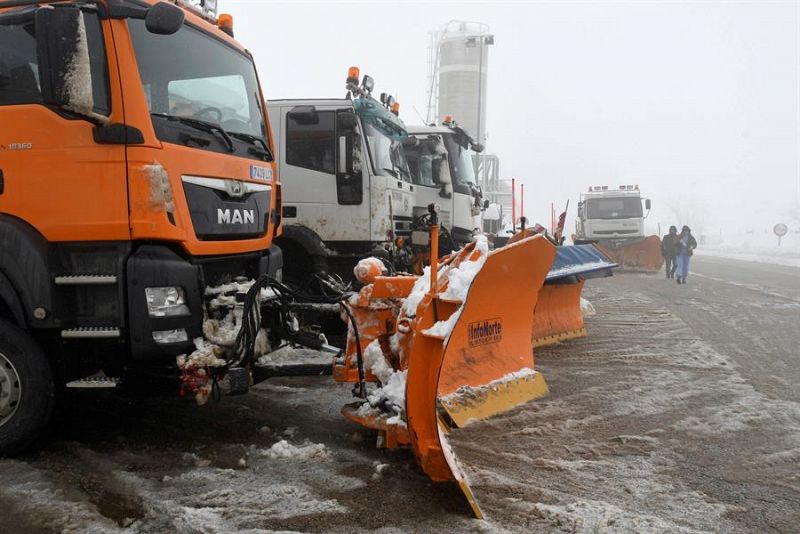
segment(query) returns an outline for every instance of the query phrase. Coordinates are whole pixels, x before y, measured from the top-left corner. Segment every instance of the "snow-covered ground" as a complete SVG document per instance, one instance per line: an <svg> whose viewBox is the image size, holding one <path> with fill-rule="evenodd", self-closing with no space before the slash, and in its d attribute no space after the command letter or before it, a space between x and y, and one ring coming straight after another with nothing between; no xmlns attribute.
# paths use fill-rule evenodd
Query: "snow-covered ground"
<svg viewBox="0 0 800 534"><path fill-rule="evenodd" d="M753 230L744 232L728 233L717 236L706 236L706 243L701 242L695 252L699 255L703 255L728 258L763 263L768 263L796 267L800 267L800 229L792 228L788 234L782 237L779 244L778 237L773 234L771 229L762 228L758 231Z"/></svg>
<svg viewBox="0 0 800 534"><path fill-rule="evenodd" d="M85 398L58 416L60 424L41 451L13 460L0 460L0 532L67 532L200 533L245 532L574 532L731 532L790 531L799 524L800 396L797 392L796 334L779 327L796 314L797 303L766 293L699 278L682 287L653 276L626 275L590 281L584 291L597 312L586 320L590 337L536 350L538 367L550 385L552 397L522 406L505 415L452 433L450 442L488 519L475 521L455 484L434 484L420 471L410 450L376 450L374 434L344 419L338 410L352 399L349 388L323 376L271 379L253 388L250 394L199 407L190 399ZM287 349L264 363L330 360L313 352Z"/></svg>

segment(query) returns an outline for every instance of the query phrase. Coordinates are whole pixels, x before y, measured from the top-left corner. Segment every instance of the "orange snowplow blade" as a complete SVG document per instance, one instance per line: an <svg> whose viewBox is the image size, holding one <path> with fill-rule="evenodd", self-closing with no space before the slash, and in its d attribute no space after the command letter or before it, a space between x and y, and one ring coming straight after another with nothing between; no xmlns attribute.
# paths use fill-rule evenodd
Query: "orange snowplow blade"
<svg viewBox="0 0 800 534"><path fill-rule="evenodd" d="M581 279L577 282L557 284L546 284L540 289L534 316L533 343L534 347L544 346L562 341L586 336L586 330L581 309L580 299L585 280Z"/></svg>
<svg viewBox="0 0 800 534"><path fill-rule="evenodd" d="M447 439L450 430L502 413L530 400L546 395L548 391L543 376L534 370L533 346L531 337L538 294L555 256L555 247L542 236L534 236L490 252L473 243L443 261L435 287L426 286L427 275L420 277L412 289L405 283L393 283L394 277L377 277L349 306L376 310L373 319L356 315L356 329L351 326L347 352L334 375L345 381L352 381L354 374L345 372L345 367L358 364L354 331L364 330L371 342L361 341L362 356L368 371L385 377L381 381L383 393L373 392L361 407L347 406L342 413L351 420L381 431L383 444L401 444L410 439L418 464L435 481L456 480L478 518L482 514ZM403 373L405 377L404 409L385 414L380 408L392 403L391 385ZM386 319L382 307L393 301L399 313L394 321Z"/></svg>
<svg viewBox="0 0 800 534"><path fill-rule="evenodd" d="M611 247L599 244L597 246L617 263L623 269L633 271L656 272L660 270L663 265L664 260L661 253L661 241L658 236L652 235L640 241L635 242L616 248Z"/></svg>

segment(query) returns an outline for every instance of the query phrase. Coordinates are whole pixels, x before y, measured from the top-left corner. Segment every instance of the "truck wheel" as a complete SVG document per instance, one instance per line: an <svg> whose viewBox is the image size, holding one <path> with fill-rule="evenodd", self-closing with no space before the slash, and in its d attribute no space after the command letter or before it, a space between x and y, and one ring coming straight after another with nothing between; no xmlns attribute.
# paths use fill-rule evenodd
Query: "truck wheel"
<svg viewBox="0 0 800 534"><path fill-rule="evenodd" d="M0 456L8 456L21 452L39 436L49 421L53 406L54 386L52 370L44 353L29 335L20 329L0 319Z"/></svg>

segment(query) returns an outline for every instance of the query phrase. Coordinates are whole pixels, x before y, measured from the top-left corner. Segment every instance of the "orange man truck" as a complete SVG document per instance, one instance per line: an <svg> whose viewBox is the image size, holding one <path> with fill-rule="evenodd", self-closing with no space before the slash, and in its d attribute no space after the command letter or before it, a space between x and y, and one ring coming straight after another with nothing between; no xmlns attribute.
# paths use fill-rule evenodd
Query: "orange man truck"
<svg viewBox="0 0 800 534"><path fill-rule="evenodd" d="M268 276L279 281L283 256L271 243L280 230L280 185L277 180L265 104L251 55L232 36L231 17L216 17L201 1L190 4L132 0L107 0L60 2L0 1L0 454L16 453L35 439L48 420L56 398L67 388L106 388L178 383L177 356L191 353L208 317L207 288ZM187 381L198 380L197 371Z"/></svg>

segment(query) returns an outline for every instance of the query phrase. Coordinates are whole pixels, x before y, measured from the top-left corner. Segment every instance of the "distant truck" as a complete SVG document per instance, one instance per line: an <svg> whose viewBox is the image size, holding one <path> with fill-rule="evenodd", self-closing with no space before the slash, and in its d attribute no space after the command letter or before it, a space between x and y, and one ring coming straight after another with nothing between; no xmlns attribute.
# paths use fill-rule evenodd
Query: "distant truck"
<svg viewBox="0 0 800 534"><path fill-rule="evenodd" d="M616 189L598 185L589 187L587 192L581 194L578 206L578 216L576 220L576 231L572 240L577 244L594 242L600 245L624 268L648 271L658 271L663 262L660 251L660 238L656 236L645 236L644 221L647 215L643 212L642 199L648 214L651 207L651 199L642 197L638 185L621 185Z"/></svg>

